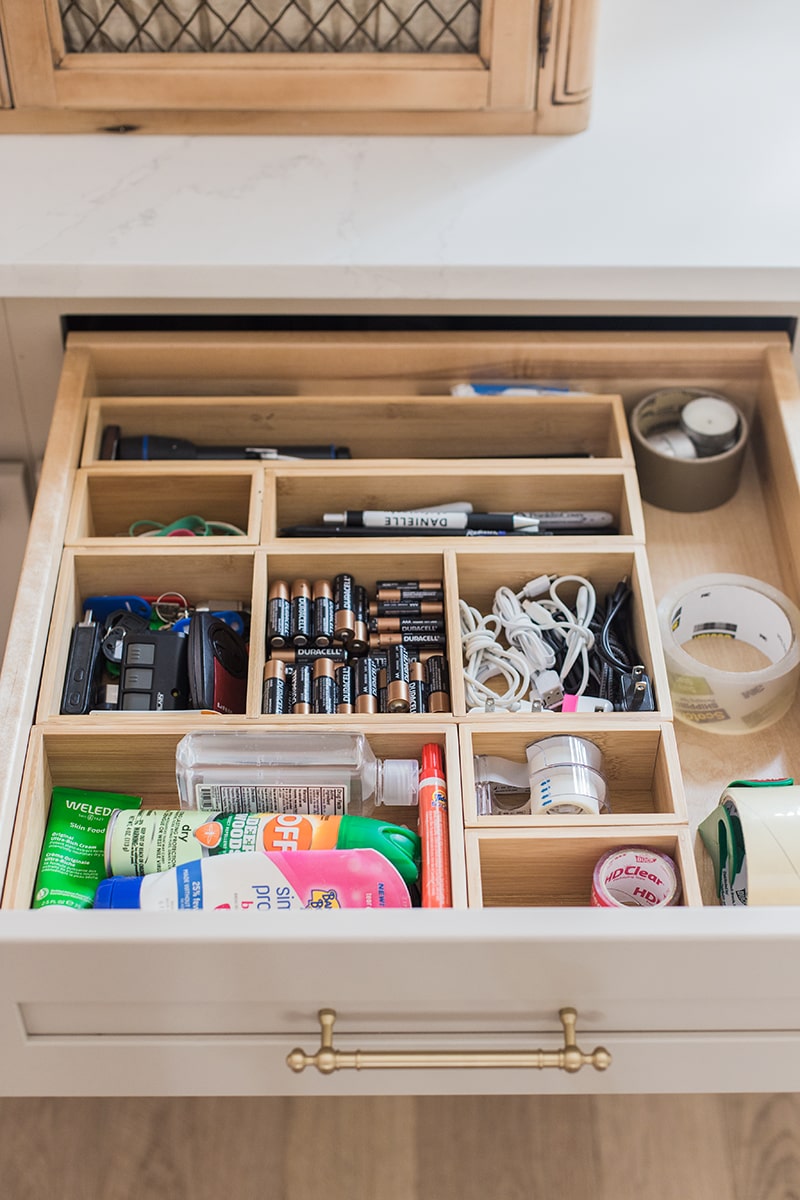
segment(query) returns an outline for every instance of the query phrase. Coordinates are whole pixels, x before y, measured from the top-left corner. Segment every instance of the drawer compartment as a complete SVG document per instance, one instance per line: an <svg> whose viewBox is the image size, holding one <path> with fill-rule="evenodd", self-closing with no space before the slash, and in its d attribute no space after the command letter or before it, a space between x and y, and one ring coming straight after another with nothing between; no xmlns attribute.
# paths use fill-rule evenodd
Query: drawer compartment
<svg viewBox="0 0 800 1200"><path fill-rule="evenodd" d="M505 721L499 716L493 722L465 723L459 727L465 825L471 827L503 830L509 829L563 826L572 830L593 826L611 827L636 825L645 829L654 825L687 824L688 818L675 734L670 723L646 726L629 721L623 716L610 719L599 714L582 718L564 715L556 718L538 717L523 730L513 720ZM477 800L474 763L475 755L497 756L521 764L526 765L526 747L549 737L570 735L592 743L602 754L601 772L607 783L608 810L596 815L554 813L480 812Z"/></svg>
<svg viewBox="0 0 800 1200"><path fill-rule="evenodd" d="M251 639L263 640L263 621L258 621L264 606L253 599L258 587L253 573L258 561L253 549L176 552L160 538L158 544L137 551L93 549L64 551L53 611L50 634L43 672L39 711L40 722L59 716L72 633L76 623L83 620L87 597L111 595L171 598L174 593L192 605L221 601L231 610L240 604L252 610ZM253 696L254 712L258 711L260 684L254 676L252 661L249 670L248 697ZM121 711L97 714L96 720L117 720L126 716ZM181 719L181 712L161 712L158 719ZM209 720L229 719L216 713ZM64 715L63 720L72 721L76 717Z"/></svg>
<svg viewBox="0 0 800 1200"><path fill-rule="evenodd" d="M670 829L650 828L644 830L634 824L609 831L585 829L578 832L561 828L518 829L507 833L499 829L466 831L466 845L469 903L471 907L542 907L589 907L592 893L592 874L598 861L606 852L631 847L639 847L669 856L676 865L681 883L680 906L696 906L702 904L688 830L675 827Z"/></svg>
<svg viewBox="0 0 800 1200"><path fill-rule="evenodd" d="M152 545L153 538L137 536L155 528L156 523L165 526L189 516L200 517L212 527L200 542L197 537L171 537L170 545L173 550L206 546L258 544L260 537L264 472L260 467L236 467L207 464L201 469L186 463L170 465L169 471L150 469L145 465L128 470L117 464L113 467L93 467L77 473L64 542L75 546L104 545L137 547ZM224 529L225 524L241 529L241 535Z"/></svg>
<svg viewBox="0 0 800 1200"><path fill-rule="evenodd" d="M91 729L83 721L70 728L45 728L34 735L21 794L15 841L2 903L3 908L28 908L31 899L53 786L81 788L142 796L144 807L179 808L175 769L175 750L185 731L143 721L137 730L115 731L108 728ZM457 736L455 727L416 722L391 723L368 734L369 743L377 758L420 758L423 744L436 742L443 750L447 780L449 842L453 907L466 907L464 851ZM394 806L377 810L384 819L418 829L418 809ZM317 736L321 727L307 728L311 737ZM358 727L336 725L336 730Z"/></svg>
<svg viewBox="0 0 800 1200"><path fill-rule="evenodd" d="M81 465L87 466L99 461L104 429L110 425L119 426L123 438L150 435L189 439L199 447L220 446L280 448L305 445L347 447L353 459L407 459L596 458L633 464L632 450L621 399L609 395L497 397L456 397L445 395L304 396L300 405L296 395L249 397L220 395L141 398L96 398L90 401ZM321 460L303 460L307 469L319 468Z"/></svg>
<svg viewBox="0 0 800 1200"><path fill-rule="evenodd" d="M603 510L611 513L617 536L644 541L644 525L635 470L606 467L595 461L580 465L544 463L524 467L507 462L502 468L472 463L468 470L442 462L433 475L428 467L412 463L382 468L379 473L367 472L343 463L312 473L275 468L266 486L274 488L274 503L264 507L264 539L271 540L285 527L321 525L323 514L359 510L393 511L436 506L462 500L471 502L475 512L506 512Z"/></svg>
<svg viewBox="0 0 800 1200"><path fill-rule="evenodd" d="M622 580L629 580L632 594L626 606L630 637L651 681L657 711L665 720L671 717L671 704L658 631L656 609L645 548L639 547L622 550L601 539L594 539L591 546L565 548L563 539L531 539L531 547L507 549L493 545L476 547L472 544L456 553L457 599L484 616L491 614L496 590L504 586L517 595L531 581L544 577L566 577L557 593L572 607L579 586L570 577L578 576L589 581L596 593L598 609ZM452 669L454 712L461 717L494 719L498 712L487 712L468 702L463 673ZM460 628L461 618L454 592L448 599L448 615L453 629ZM500 694L507 684L502 675L495 680L488 680L486 685ZM653 716L652 712L635 714L640 720ZM547 599L547 584L536 594ZM587 694L596 693L591 683L586 690ZM508 645L504 634L500 638L501 645ZM513 716L513 711L502 715Z"/></svg>
<svg viewBox="0 0 800 1200"><path fill-rule="evenodd" d="M270 596L275 585L283 582L290 591L295 582L303 579L313 591L315 581L326 581L333 592L335 577L343 572L351 575L356 586L364 587L369 601L375 602L376 582L441 582L445 600L435 602L442 607L442 612L422 619L427 622L441 622L441 628L422 633L423 640L418 646L409 642L409 654L424 659L428 654L443 655L450 661L454 648L451 634L447 627L447 597L454 589L452 555L447 551L423 551L423 539L403 540L409 550L400 554L383 539L376 539L371 548L343 548L336 538L335 546L325 540L297 540L279 542L277 549L267 549L264 555L266 566L266 597ZM274 649L268 646L269 626L267 622L267 638L261 645L264 661L272 657L290 662L294 651L291 645ZM437 703L438 713L422 714L440 716L453 713L450 697L444 691L439 694ZM329 653L342 655L345 649L337 636ZM364 721L383 720L386 714L363 713ZM380 649L372 643L378 634L368 632L370 654ZM356 655L347 652L351 664L366 656L363 649ZM280 720L295 720L294 716L287 714L270 718ZM254 671L256 667L256 648L254 643L251 647ZM266 600L259 610L266 608Z"/></svg>

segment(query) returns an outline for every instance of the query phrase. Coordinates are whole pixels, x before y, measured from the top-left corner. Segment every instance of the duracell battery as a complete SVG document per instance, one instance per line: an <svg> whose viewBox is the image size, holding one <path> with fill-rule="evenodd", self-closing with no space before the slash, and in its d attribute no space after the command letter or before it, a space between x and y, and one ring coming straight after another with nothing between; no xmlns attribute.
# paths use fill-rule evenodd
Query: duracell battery
<svg viewBox="0 0 800 1200"><path fill-rule="evenodd" d="M262 712L266 714L279 715L286 713L288 706L288 693L286 673L286 666L281 660L267 660L264 667L262 698Z"/></svg>
<svg viewBox="0 0 800 1200"><path fill-rule="evenodd" d="M378 592L388 589L409 589L442 591L443 584L441 580L378 580L375 585Z"/></svg>
<svg viewBox="0 0 800 1200"><path fill-rule="evenodd" d="M348 645L349 652L354 655L366 654L369 648L368 609L368 601L366 589L358 584L354 589L355 609L354 634Z"/></svg>
<svg viewBox="0 0 800 1200"><path fill-rule="evenodd" d="M371 633L400 633L404 634L423 633L433 633L445 630L443 616L422 618L402 617L371 617L369 623L369 629Z"/></svg>
<svg viewBox="0 0 800 1200"><path fill-rule="evenodd" d="M320 658L313 664L313 710L315 714L335 714L337 698L335 676L335 663L329 658Z"/></svg>
<svg viewBox="0 0 800 1200"><path fill-rule="evenodd" d="M446 639L443 631L413 634L394 633L370 634L370 649L387 649L392 646L401 645L419 650L423 648L443 650L446 645Z"/></svg>
<svg viewBox="0 0 800 1200"><path fill-rule="evenodd" d="M427 711L431 713L442 713L450 710L450 687L448 663L444 655L436 654L428 657L425 663L427 682Z"/></svg>
<svg viewBox="0 0 800 1200"><path fill-rule="evenodd" d="M312 593L313 609L313 640L316 647L327 647L332 644L334 635L334 613L333 592L330 582L326 580L316 580L313 585Z"/></svg>
<svg viewBox="0 0 800 1200"><path fill-rule="evenodd" d="M376 596L377 602L413 602L417 603L428 602L443 602L443 591L439 589L415 589L397 588L395 589L378 589Z"/></svg>
<svg viewBox="0 0 800 1200"><path fill-rule="evenodd" d="M409 711L413 714L425 713L427 709L427 693L426 672L424 664L417 660L411 660L409 666Z"/></svg>
<svg viewBox="0 0 800 1200"><path fill-rule="evenodd" d="M399 645L389 648L386 672L386 708L389 713L410 712L410 664L408 652L404 646Z"/></svg>
<svg viewBox="0 0 800 1200"><path fill-rule="evenodd" d="M277 580L270 586L268 596L267 622L268 626L267 635L267 642L270 647L283 647L291 641L291 616L290 593L288 584L282 580Z"/></svg>
<svg viewBox="0 0 800 1200"><path fill-rule="evenodd" d="M380 667L378 670L378 709L379 713L387 713L387 667Z"/></svg>
<svg viewBox="0 0 800 1200"><path fill-rule="evenodd" d="M428 601L424 602L404 601L370 601L369 606L369 614L371 618L391 617L395 618L412 617L416 618L425 617L431 617L443 614L443 601Z"/></svg>
<svg viewBox="0 0 800 1200"><path fill-rule="evenodd" d="M353 714L355 705L355 690L354 667L350 664L341 664L335 667L336 695L336 713L345 715Z"/></svg>
<svg viewBox="0 0 800 1200"><path fill-rule="evenodd" d="M345 648L333 646L328 647L306 646L296 648L276 649L271 652L271 658L287 664L313 664L317 659L326 657L338 662L343 662L346 658Z"/></svg>
<svg viewBox="0 0 800 1200"><path fill-rule="evenodd" d="M336 576L334 580L334 637L346 645L351 641L355 633L355 582L352 575L344 573Z"/></svg>
<svg viewBox="0 0 800 1200"><path fill-rule="evenodd" d="M313 668L311 664L297 664L292 671L290 693L290 707L292 715L302 715L311 714L313 710Z"/></svg>
<svg viewBox="0 0 800 1200"><path fill-rule="evenodd" d="M355 693L355 714L368 714L378 712L378 668L374 658L368 655L357 659L354 665Z"/></svg>
<svg viewBox="0 0 800 1200"><path fill-rule="evenodd" d="M301 647L308 645L312 637L312 601L311 588L308 581L304 579L294 580L291 587L291 639L294 646Z"/></svg>

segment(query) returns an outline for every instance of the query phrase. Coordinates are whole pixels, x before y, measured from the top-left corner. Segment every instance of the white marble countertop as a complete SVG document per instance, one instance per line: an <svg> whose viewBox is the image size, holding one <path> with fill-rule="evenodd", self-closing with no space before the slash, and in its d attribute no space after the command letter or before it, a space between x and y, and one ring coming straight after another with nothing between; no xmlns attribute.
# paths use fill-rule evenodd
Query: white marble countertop
<svg viewBox="0 0 800 1200"><path fill-rule="evenodd" d="M594 106L589 130L573 137L396 138L8 136L0 140L0 297L164 297L394 299L759 301L800 305L800 73L800 4L789 0L601 0Z"/></svg>

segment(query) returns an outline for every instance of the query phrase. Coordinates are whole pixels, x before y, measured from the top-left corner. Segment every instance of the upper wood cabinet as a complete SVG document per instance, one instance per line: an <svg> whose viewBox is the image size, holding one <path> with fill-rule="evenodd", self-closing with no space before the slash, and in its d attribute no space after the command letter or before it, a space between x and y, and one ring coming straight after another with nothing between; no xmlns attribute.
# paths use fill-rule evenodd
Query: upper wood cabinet
<svg viewBox="0 0 800 1200"><path fill-rule="evenodd" d="M596 0L206 0L0 0L0 32L5 48L7 81L0 66L0 132L79 131L342 133L573 133L585 128L589 113Z"/></svg>

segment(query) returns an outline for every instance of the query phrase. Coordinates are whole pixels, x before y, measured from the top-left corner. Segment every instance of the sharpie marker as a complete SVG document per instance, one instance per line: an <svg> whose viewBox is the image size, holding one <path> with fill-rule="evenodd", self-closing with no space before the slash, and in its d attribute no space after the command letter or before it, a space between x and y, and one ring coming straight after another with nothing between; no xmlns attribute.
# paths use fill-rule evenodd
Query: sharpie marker
<svg viewBox="0 0 800 1200"><path fill-rule="evenodd" d="M403 526L358 527L357 526L332 525L306 526L302 525L286 527L279 531L279 537L389 537L406 536L415 538L420 536L443 537L553 536L555 531L538 529L534 524L527 528L513 530L479 529ZM582 532L582 530L559 530L559 533Z"/></svg>

